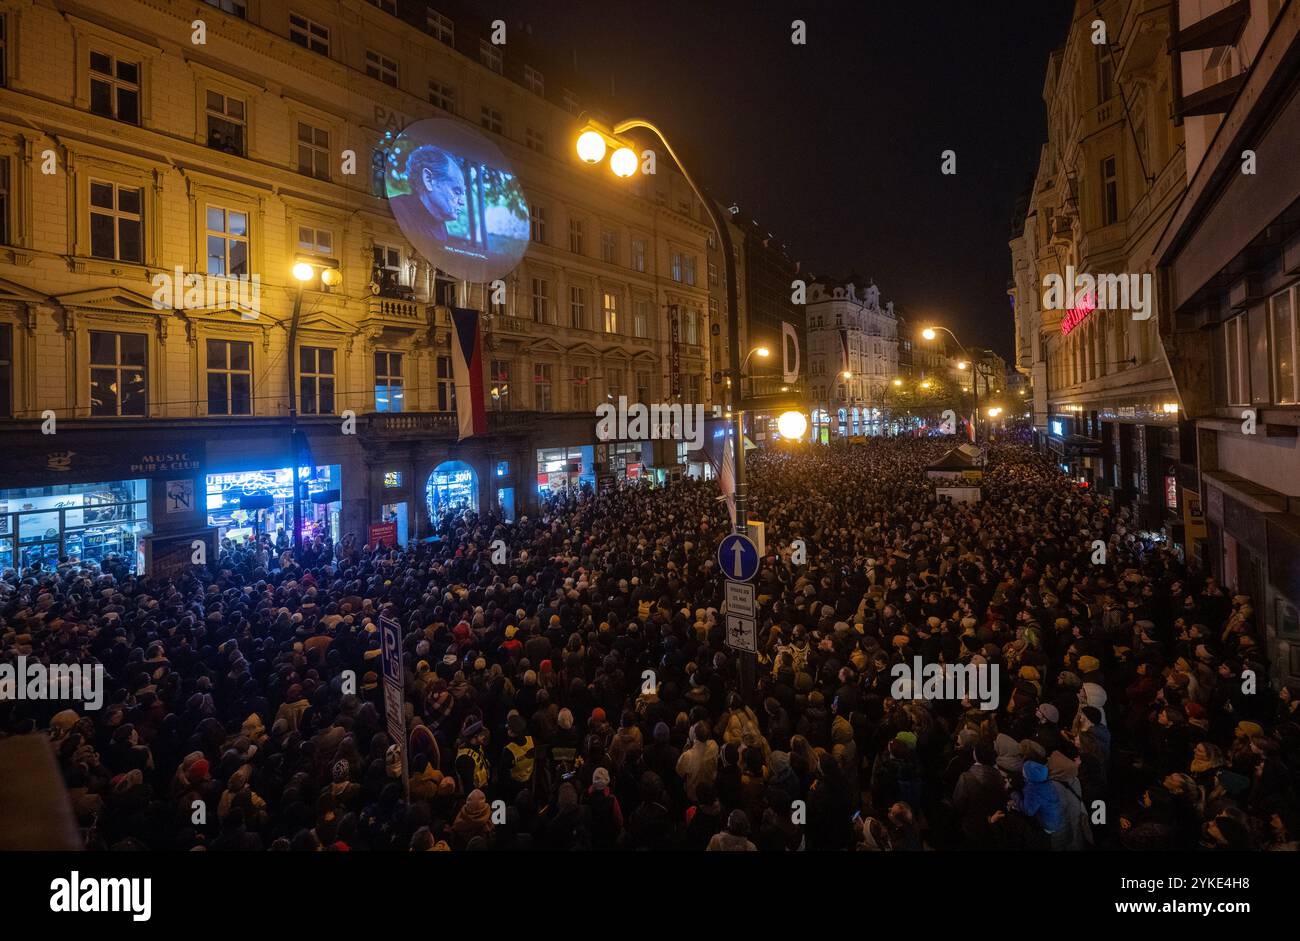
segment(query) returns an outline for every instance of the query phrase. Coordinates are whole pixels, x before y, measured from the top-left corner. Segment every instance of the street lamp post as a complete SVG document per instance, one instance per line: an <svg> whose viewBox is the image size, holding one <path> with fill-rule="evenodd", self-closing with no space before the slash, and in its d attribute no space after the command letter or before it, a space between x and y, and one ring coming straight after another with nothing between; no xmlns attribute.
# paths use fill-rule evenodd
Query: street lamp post
<svg viewBox="0 0 1300 941"><path fill-rule="evenodd" d="M719 206L705 196L685 165L673 149L662 130L645 118L633 117L616 123L608 134L591 122L577 139L577 151L580 158L590 164L599 163L604 157L607 143L615 143L616 149L611 158L611 170L619 177L630 177L637 169L636 153L617 137L635 129L647 129L659 139L670 158L674 161L696 197L704 206L716 231L724 258L724 272L726 287L730 384L728 403L732 418L734 474L735 532L748 536L747 501L747 483L744 447L744 415L741 405L742 362L735 253L728 225ZM756 654L744 652L740 660L743 688L747 691L756 690Z"/></svg>
<svg viewBox="0 0 1300 941"><path fill-rule="evenodd" d="M302 548L298 442L296 373L297 351L297 336L305 285L319 274L322 284L327 287L336 286L342 281L337 259L314 256L299 256L290 271L297 284L288 338L286 357L287 368L291 487L291 518L293 551L296 559L300 554Z"/></svg>
<svg viewBox="0 0 1300 941"><path fill-rule="evenodd" d="M978 442L979 418L979 379L984 373L979 362L970 353L950 329L942 326L927 327L922 330L922 337L928 341L934 340L937 335L936 331L941 330L948 334L966 356L972 371L972 384L974 400L973 419L973 433L977 444ZM959 368L964 368L964 364L959 364Z"/></svg>
<svg viewBox="0 0 1300 941"><path fill-rule="evenodd" d="M737 277L733 244L727 223L714 201L706 198L689 171L673 149L662 130L645 118L633 117L615 124L608 135L591 125L579 135L577 146L579 157L588 163L599 163L604 157L608 137L618 146L611 159L611 168L618 177L629 177L636 171L635 152L616 137L637 128L648 130L658 138L679 169L698 200L703 204L717 233L723 254L727 295L727 317L729 337L729 367L730 387L728 402L733 421L733 445L735 484L736 532L747 535L747 487L744 455L743 416L740 393L742 370L737 292Z"/></svg>

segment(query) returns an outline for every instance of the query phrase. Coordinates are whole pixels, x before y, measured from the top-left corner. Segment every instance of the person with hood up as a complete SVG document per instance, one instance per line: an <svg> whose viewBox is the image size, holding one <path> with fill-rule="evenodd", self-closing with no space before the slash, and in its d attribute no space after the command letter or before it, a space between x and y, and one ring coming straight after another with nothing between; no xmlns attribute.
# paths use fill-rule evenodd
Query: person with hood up
<svg viewBox="0 0 1300 941"><path fill-rule="evenodd" d="M706 851L732 851L757 852L757 846L747 838L750 830L749 818L743 810L738 809L732 811L728 818L726 828L713 836L706 847Z"/></svg>
<svg viewBox="0 0 1300 941"><path fill-rule="evenodd" d="M1047 765L1050 781L1061 806L1062 825L1051 836L1052 849L1058 851L1082 851L1090 837L1089 821L1083 798L1082 786L1078 778L1078 759L1058 750L1049 755ZM1062 746L1073 751L1067 744Z"/></svg>
<svg viewBox="0 0 1300 941"><path fill-rule="evenodd" d="M1024 781L1021 800L1021 808L1026 815L1034 819L1050 839L1062 828L1064 821L1060 798L1049 780L1049 772L1047 766L1037 761L1025 761L1022 770Z"/></svg>

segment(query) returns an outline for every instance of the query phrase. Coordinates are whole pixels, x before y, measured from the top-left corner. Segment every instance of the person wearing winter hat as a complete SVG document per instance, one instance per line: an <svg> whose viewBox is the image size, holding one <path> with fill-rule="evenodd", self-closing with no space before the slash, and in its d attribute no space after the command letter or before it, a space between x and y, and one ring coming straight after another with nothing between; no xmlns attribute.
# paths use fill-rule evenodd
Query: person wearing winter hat
<svg viewBox="0 0 1300 941"><path fill-rule="evenodd" d="M474 788L467 796L465 803L460 809L451 827L451 831L459 846L464 849L471 840L477 838L488 839L494 830L491 808L482 789Z"/></svg>

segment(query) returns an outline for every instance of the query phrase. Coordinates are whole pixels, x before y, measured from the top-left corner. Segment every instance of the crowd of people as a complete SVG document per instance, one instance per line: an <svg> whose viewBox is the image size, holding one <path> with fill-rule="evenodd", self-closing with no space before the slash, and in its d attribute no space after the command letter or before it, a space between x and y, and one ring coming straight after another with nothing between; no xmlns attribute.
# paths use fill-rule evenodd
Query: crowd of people
<svg viewBox="0 0 1300 941"><path fill-rule="evenodd" d="M1072 481L1022 443L992 446L978 503L941 500L924 472L952 440L898 439L749 455L750 515L765 522L767 551L757 575L759 651L750 664L726 645L724 591L714 552L731 523L714 480L571 494L511 522L466 513L443 521L437 539L403 548L310 545L303 555L226 545L216 563L175 578L140 577L113 563L7 573L0 585L0 660L104 664L106 704L0 702L0 735L47 735L89 847L242 850L626 850L1275 849L1295 850L1299 833L1300 689L1272 686L1252 598L1231 592L1168 546L1143 537L1129 513ZM922 662L979 666L998 679L998 708L897 687L893 667ZM380 616L402 625L406 741L389 740L381 675Z"/></svg>

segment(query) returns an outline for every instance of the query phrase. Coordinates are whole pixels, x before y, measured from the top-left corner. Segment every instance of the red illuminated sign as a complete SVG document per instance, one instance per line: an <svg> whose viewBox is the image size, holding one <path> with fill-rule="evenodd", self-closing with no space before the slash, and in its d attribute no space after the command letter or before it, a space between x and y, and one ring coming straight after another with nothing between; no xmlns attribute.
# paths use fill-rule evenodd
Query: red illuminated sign
<svg viewBox="0 0 1300 941"><path fill-rule="evenodd" d="M1094 294L1085 294L1080 297L1077 306L1067 311L1062 321L1061 326L1062 335L1067 336L1096 309L1096 300Z"/></svg>

